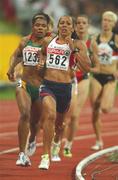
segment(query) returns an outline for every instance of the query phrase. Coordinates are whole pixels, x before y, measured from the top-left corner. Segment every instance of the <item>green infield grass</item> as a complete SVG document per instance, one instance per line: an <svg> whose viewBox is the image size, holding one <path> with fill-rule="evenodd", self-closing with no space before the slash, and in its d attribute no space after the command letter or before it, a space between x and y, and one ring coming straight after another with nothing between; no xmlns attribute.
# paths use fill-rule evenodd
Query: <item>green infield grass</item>
<svg viewBox="0 0 118 180"><path fill-rule="evenodd" d="M3 87L5 88L0 88L0 100L11 100L15 99L15 87Z"/></svg>

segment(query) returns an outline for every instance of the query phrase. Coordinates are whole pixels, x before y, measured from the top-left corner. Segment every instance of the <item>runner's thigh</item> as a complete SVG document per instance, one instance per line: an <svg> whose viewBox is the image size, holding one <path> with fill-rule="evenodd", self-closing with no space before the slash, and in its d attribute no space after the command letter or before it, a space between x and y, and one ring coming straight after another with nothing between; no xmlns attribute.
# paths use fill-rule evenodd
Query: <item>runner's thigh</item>
<svg viewBox="0 0 118 180"><path fill-rule="evenodd" d="M108 111L113 107L115 95L116 86L116 82L111 82L107 83L104 87L101 101L101 109L103 109L107 111Z"/></svg>
<svg viewBox="0 0 118 180"><path fill-rule="evenodd" d="M97 98L99 97L102 90L102 87L100 83L93 77L91 77L90 82L90 99L92 104L94 104L95 103Z"/></svg>

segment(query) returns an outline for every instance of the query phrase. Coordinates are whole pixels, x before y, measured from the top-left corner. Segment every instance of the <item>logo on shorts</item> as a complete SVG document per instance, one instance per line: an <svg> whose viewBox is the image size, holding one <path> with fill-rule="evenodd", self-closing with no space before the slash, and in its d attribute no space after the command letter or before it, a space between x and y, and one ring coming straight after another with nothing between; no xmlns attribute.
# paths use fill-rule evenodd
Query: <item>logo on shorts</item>
<svg viewBox="0 0 118 180"><path fill-rule="evenodd" d="M41 92L45 86L46 85L40 85L39 90L39 92Z"/></svg>

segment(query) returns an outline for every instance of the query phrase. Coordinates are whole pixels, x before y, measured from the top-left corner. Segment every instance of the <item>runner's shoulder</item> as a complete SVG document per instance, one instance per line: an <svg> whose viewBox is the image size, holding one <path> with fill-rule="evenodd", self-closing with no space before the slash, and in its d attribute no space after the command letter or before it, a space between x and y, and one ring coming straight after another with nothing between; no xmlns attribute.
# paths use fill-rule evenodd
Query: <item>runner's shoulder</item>
<svg viewBox="0 0 118 180"><path fill-rule="evenodd" d="M31 35L30 34L21 38L21 44L24 45L31 39Z"/></svg>

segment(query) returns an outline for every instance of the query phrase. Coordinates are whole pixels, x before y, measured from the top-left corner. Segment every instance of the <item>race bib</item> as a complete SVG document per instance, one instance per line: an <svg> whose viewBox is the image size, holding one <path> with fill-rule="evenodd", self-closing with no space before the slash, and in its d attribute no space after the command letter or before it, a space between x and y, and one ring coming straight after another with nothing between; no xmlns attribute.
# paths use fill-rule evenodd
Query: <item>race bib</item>
<svg viewBox="0 0 118 180"><path fill-rule="evenodd" d="M34 47L28 46L24 48L23 51L23 59L24 65L35 66L37 65L39 61L38 56L38 51L40 50L39 47Z"/></svg>
<svg viewBox="0 0 118 180"><path fill-rule="evenodd" d="M69 66L70 51L69 50L59 49L52 48L48 48L47 58L46 62L46 66L47 68L51 68L56 69L63 70L67 71Z"/></svg>
<svg viewBox="0 0 118 180"><path fill-rule="evenodd" d="M100 44L99 49L99 53L98 54L100 62L100 64L112 64L112 55L113 51L112 50L109 46L108 44Z"/></svg>

